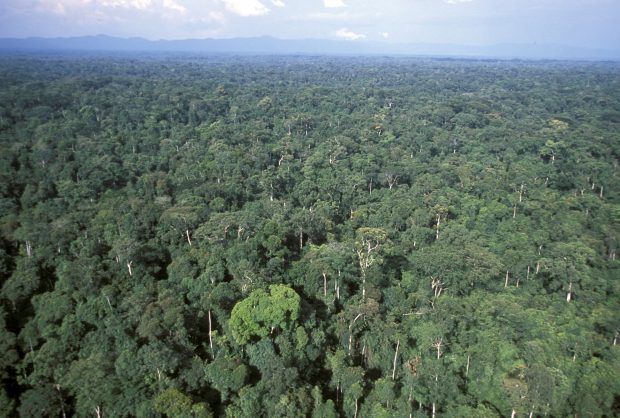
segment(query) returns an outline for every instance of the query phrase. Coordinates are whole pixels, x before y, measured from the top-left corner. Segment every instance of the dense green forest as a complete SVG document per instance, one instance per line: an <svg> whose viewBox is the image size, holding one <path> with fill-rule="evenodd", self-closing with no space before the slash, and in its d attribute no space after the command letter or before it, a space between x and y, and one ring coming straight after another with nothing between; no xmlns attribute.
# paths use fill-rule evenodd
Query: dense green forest
<svg viewBox="0 0 620 418"><path fill-rule="evenodd" d="M620 415L620 274L617 247L620 236L620 65L616 63L489 61L399 58L156 56L30 56L0 57L0 378L0 416L41 417L570 417L611 417Z"/></svg>

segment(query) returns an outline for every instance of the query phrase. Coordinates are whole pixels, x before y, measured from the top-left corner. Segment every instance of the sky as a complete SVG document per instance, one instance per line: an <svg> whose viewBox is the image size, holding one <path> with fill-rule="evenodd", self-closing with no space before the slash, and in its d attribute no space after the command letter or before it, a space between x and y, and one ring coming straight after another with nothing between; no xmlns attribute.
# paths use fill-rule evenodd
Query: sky
<svg viewBox="0 0 620 418"><path fill-rule="evenodd" d="M469 45L488 45L508 43L525 44L556 44L599 49L620 49L620 0L327 0L0 0L0 37L62 37L103 34L112 36L154 39L221 38L269 36L285 39L337 39L359 42L364 40L397 43L433 43Z"/></svg>

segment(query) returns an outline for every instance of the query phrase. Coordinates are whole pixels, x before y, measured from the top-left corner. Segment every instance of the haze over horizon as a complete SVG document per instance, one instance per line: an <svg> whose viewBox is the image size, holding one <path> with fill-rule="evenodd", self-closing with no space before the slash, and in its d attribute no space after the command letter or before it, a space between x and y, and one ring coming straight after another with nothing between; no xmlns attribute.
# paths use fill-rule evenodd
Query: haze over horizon
<svg viewBox="0 0 620 418"><path fill-rule="evenodd" d="M620 2L612 0L524 0L517 2L493 0L391 0L387 4L362 0L316 0L304 1L282 0L4 0L0 6L0 37L66 37L105 34L110 36L158 39L223 38L269 36L282 39L323 39L357 41L382 41L388 43L447 43L471 45L514 44L558 44L584 48L616 50L620 47L620 31L616 28L620 17Z"/></svg>

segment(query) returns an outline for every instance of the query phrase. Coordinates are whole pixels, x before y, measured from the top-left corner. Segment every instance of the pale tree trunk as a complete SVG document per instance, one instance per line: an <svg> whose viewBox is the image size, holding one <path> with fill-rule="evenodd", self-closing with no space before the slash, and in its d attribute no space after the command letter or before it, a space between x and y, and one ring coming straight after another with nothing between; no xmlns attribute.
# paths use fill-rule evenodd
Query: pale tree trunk
<svg viewBox="0 0 620 418"><path fill-rule="evenodd" d="M351 354L352 346L352 338L353 340L352 328L357 320L364 314L360 313L359 313L350 324L349 327L349 336L348 349L349 355Z"/></svg>
<svg viewBox="0 0 620 418"><path fill-rule="evenodd" d="M527 269L526 281L527 280L529 280L530 271L530 267L528 264Z"/></svg>
<svg viewBox="0 0 620 418"><path fill-rule="evenodd" d="M516 218L516 214L517 208L516 203L513 207L513 219Z"/></svg>
<svg viewBox="0 0 620 418"><path fill-rule="evenodd" d="M339 381L337 384L336 393L336 405L338 405L339 399L340 385Z"/></svg>
<svg viewBox="0 0 620 418"><path fill-rule="evenodd" d="M354 418L357 418L358 410L358 400L356 397L355 402L355 409Z"/></svg>
<svg viewBox="0 0 620 418"><path fill-rule="evenodd" d="M509 271L506 271L505 280L505 286L504 286L505 288L508 287L509 277Z"/></svg>
<svg viewBox="0 0 620 418"><path fill-rule="evenodd" d="M132 266L132 261L128 261L126 264L127 266L129 275L132 276L132 271L131 264Z"/></svg>
<svg viewBox="0 0 620 418"><path fill-rule="evenodd" d="M340 269L338 269L338 274L336 279L334 283L334 290L336 294L336 298L338 301L340 297L339 290L339 284L341 273Z"/></svg>
<svg viewBox="0 0 620 418"><path fill-rule="evenodd" d="M468 353L466 367L466 372L465 376L467 379L469 370L470 364L470 356Z"/></svg>
<svg viewBox="0 0 620 418"><path fill-rule="evenodd" d="M433 347L436 348L437 352L437 360L439 360L441 356L442 352L441 351L442 342L443 338L441 337L437 339L436 339L434 343L433 342Z"/></svg>
<svg viewBox="0 0 620 418"><path fill-rule="evenodd" d="M434 401L432 404L432 418L435 418L436 414L436 405Z"/></svg>
<svg viewBox="0 0 620 418"><path fill-rule="evenodd" d="M516 412L513 408L511 415L511 418L515 418L516 414Z"/></svg>
<svg viewBox="0 0 620 418"><path fill-rule="evenodd" d="M529 416L529 418L533 418L533 411L530 411Z"/></svg>
<svg viewBox="0 0 620 418"><path fill-rule="evenodd" d="M108 304L111 311L113 311L113 307L112 306L110 300L108 296L104 294L104 296Z"/></svg>
<svg viewBox="0 0 620 418"><path fill-rule="evenodd" d="M399 347L399 339L398 339L393 362L393 366L392 379L395 380L396 366L398 353Z"/></svg>
<svg viewBox="0 0 620 418"><path fill-rule="evenodd" d="M362 273L362 300L365 301L365 291L366 275L364 270Z"/></svg>
<svg viewBox="0 0 620 418"><path fill-rule="evenodd" d="M438 279L432 276L431 277L432 281L431 282L431 288L434 292L434 297L437 298L441 295L442 291L446 289L443 288L443 283Z"/></svg>
<svg viewBox="0 0 620 418"><path fill-rule="evenodd" d="M441 219L441 215L439 214L437 214L436 234L436 240L438 240L439 236L439 232Z"/></svg>
<svg viewBox="0 0 620 418"><path fill-rule="evenodd" d="M208 331L210 348L213 354L213 350L212 331L212 325L211 310L209 310L208 313L208 325L209 329Z"/></svg>
<svg viewBox="0 0 620 418"><path fill-rule="evenodd" d="M95 413L97 418L102 418L101 407L97 405L94 409L95 409Z"/></svg>
<svg viewBox="0 0 620 418"><path fill-rule="evenodd" d="M613 346L616 346L617 345L617 341L619 334L619 332L616 332L613 340Z"/></svg>
<svg viewBox="0 0 620 418"><path fill-rule="evenodd" d="M64 401L62 395L59 384L56 384L55 387L58 392L60 400L61 412L63 418L66 418L66 414L64 405Z"/></svg>
<svg viewBox="0 0 620 418"><path fill-rule="evenodd" d="M323 272L322 274L323 278L323 282L324 286L323 287L324 293L324 297L328 296L327 295L327 282L326 273Z"/></svg>
<svg viewBox="0 0 620 418"><path fill-rule="evenodd" d="M32 257L32 246L30 241L26 241L26 252L28 257Z"/></svg>
<svg viewBox="0 0 620 418"><path fill-rule="evenodd" d="M366 274L368 269L373 265L373 261L371 257L371 253L376 250L379 246L378 242L374 243L372 239L367 239L363 238L361 243L364 249L360 249L356 251L358 258L360 269L362 276L362 300L365 301L365 292Z"/></svg>
<svg viewBox="0 0 620 418"><path fill-rule="evenodd" d="M192 246L192 242L191 242L189 230L184 231L186 232L186 237L188 242L190 246Z"/></svg>
<svg viewBox="0 0 620 418"><path fill-rule="evenodd" d="M400 176L398 176L391 174L386 174L386 179L388 183L389 190L391 190L395 184L396 184L399 177Z"/></svg>
<svg viewBox="0 0 620 418"><path fill-rule="evenodd" d="M569 287L566 299L566 300L568 304L571 300L572 294L572 282L570 282L569 285Z"/></svg>

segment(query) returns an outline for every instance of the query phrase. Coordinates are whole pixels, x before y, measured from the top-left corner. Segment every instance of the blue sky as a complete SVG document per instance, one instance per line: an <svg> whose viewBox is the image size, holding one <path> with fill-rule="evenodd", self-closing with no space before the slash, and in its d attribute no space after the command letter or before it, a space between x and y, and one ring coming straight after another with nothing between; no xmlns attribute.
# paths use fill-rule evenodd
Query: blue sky
<svg viewBox="0 0 620 418"><path fill-rule="evenodd" d="M501 43L521 43L560 44L591 48L620 49L620 0L316 0L0 0L0 37L17 37L40 36L50 37L104 34L125 37L137 36L152 39L217 38L261 36L266 35L288 39L308 38L381 41L399 43L449 43L473 45L487 45Z"/></svg>

